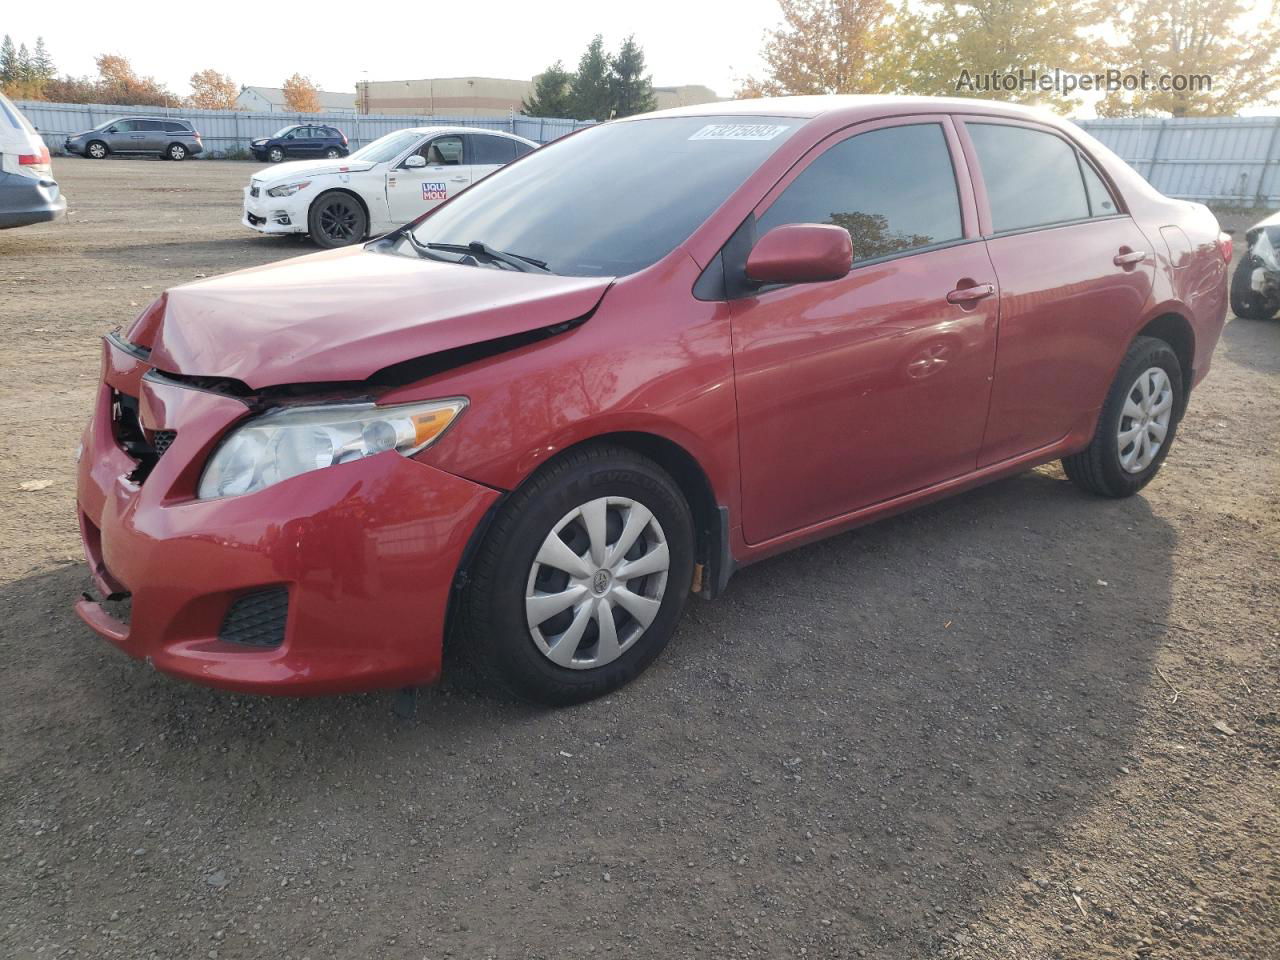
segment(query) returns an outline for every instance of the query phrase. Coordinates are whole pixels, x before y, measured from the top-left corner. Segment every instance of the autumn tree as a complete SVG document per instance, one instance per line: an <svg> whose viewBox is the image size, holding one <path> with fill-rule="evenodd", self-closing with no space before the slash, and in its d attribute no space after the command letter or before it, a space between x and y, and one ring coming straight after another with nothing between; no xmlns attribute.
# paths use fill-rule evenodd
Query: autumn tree
<svg viewBox="0 0 1280 960"><path fill-rule="evenodd" d="M970 96L1025 103L1047 103L1060 110L1070 110L1078 101L1031 83L1032 75L1052 74L1055 68L1072 73L1094 72L1100 62L1098 45L1090 40L1089 31L1099 22L1098 9L1090 0L936 0L911 11L905 6L898 11L891 28L892 66L882 70L886 91L927 95ZM1018 76L1020 82L1012 88L990 81L991 74Z"/></svg>
<svg viewBox="0 0 1280 960"><path fill-rule="evenodd" d="M616 56L611 59L611 69L609 79L612 115L619 118L652 111L656 105L652 85L652 77L645 74L645 60L643 50L631 35L625 39Z"/></svg>
<svg viewBox="0 0 1280 960"><path fill-rule="evenodd" d="M193 108L217 110L232 110L236 108L238 89L231 77L212 69L206 69L193 74L189 80L193 91L186 103Z"/></svg>
<svg viewBox="0 0 1280 960"><path fill-rule="evenodd" d="M283 82L282 89L285 105L288 111L302 113L319 113L321 109L317 88L308 77L295 73Z"/></svg>
<svg viewBox="0 0 1280 960"><path fill-rule="evenodd" d="M527 99L522 100L521 111L524 115L532 117L568 117L571 112L571 101L569 89L574 75L564 69L562 61L558 60L535 78L533 90Z"/></svg>
<svg viewBox="0 0 1280 960"><path fill-rule="evenodd" d="M1209 76L1212 80L1212 89L1112 91L1098 106L1100 116L1167 113L1173 116L1236 114L1242 107L1268 100L1280 89L1280 11L1273 5L1260 21L1251 24L1245 19L1252 5L1236 0L1182 0L1172 5L1165 0L1120 0L1119 15L1114 25L1123 40L1111 50L1110 59L1131 74L1146 71L1156 85L1161 77Z"/></svg>
<svg viewBox="0 0 1280 960"><path fill-rule="evenodd" d="M117 54L103 54L94 59L100 76L96 86L96 96L102 103L136 106L175 106L180 102L178 98L153 77L141 77L137 75L128 59Z"/></svg>
<svg viewBox="0 0 1280 960"><path fill-rule="evenodd" d="M784 18L781 26L766 32L762 55L768 74L762 78L748 77L740 82L739 97L871 92L879 91L882 85L873 68L880 50L886 42L886 26L890 10L885 0L778 0Z"/></svg>
<svg viewBox="0 0 1280 960"><path fill-rule="evenodd" d="M609 120L612 105L610 87L611 59L605 51L602 36L597 33L580 59L577 71L570 85L570 101L571 115L580 120Z"/></svg>

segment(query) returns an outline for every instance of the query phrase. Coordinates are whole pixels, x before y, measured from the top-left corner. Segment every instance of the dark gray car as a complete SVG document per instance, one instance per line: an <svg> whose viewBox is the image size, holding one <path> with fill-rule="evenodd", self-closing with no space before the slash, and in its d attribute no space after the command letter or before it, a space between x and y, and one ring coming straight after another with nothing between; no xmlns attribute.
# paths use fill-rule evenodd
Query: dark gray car
<svg viewBox="0 0 1280 960"><path fill-rule="evenodd" d="M67 137L63 146L67 152L94 159L102 159L112 154L130 155L143 154L160 156L173 160L182 160L202 153L204 149L200 135L189 120L167 118L123 117L108 121L91 130Z"/></svg>

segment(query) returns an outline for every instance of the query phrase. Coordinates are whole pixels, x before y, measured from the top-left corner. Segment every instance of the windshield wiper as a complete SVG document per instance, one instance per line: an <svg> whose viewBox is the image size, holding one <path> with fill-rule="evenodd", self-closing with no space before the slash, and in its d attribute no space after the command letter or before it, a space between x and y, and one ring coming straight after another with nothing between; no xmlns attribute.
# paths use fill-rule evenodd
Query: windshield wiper
<svg viewBox="0 0 1280 960"><path fill-rule="evenodd" d="M478 254L492 260L504 263L522 272L547 273L551 272L545 262L529 257L497 250L480 241L473 241L467 244L431 243L424 244L427 248L472 254Z"/></svg>
<svg viewBox="0 0 1280 960"><path fill-rule="evenodd" d="M441 262L455 263L457 262L447 257L440 256L432 251L429 246L418 239L411 229L401 228L398 239L406 239L420 257Z"/></svg>

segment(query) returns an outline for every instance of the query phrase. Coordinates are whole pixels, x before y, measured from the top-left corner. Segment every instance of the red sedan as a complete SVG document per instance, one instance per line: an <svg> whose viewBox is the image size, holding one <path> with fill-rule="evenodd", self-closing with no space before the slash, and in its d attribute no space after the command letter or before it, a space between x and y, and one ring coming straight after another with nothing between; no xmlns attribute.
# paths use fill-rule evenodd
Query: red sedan
<svg viewBox="0 0 1280 960"><path fill-rule="evenodd" d="M1205 377L1226 313L1229 243L1205 206L1164 198L1111 152L1070 124L1029 110L973 100L831 96L709 104L598 125L525 156L411 224L364 246L326 252L177 287L152 304L125 334L105 338L101 387L80 458L78 505L85 550L103 600L130 597L128 622L108 603L85 599L77 610L95 632L166 673L233 690L297 694L418 685L438 679L446 632L507 688L550 703L574 702L613 690L643 670L670 640L688 594L719 595L737 566L1056 458L1079 487L1107 497L1131 496L1151 480L1169 453L1192 388Z"/></svg>

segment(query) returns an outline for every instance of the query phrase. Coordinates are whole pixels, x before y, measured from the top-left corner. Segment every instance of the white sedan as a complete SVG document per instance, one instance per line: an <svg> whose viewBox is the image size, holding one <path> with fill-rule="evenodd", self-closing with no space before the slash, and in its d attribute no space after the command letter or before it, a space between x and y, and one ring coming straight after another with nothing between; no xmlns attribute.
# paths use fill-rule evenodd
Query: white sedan
<svg viewBox="0 0 1280 960"><path fill-rule="evenodd" d="M269 167L254 174L244 193L243 226L268 234L305 233L324 248L346 246L406 224L511 161L534 150L537 144L511 134L490 130L454 127L426 127L401 130L383 136L343 159L287 162Z"/></svg>

